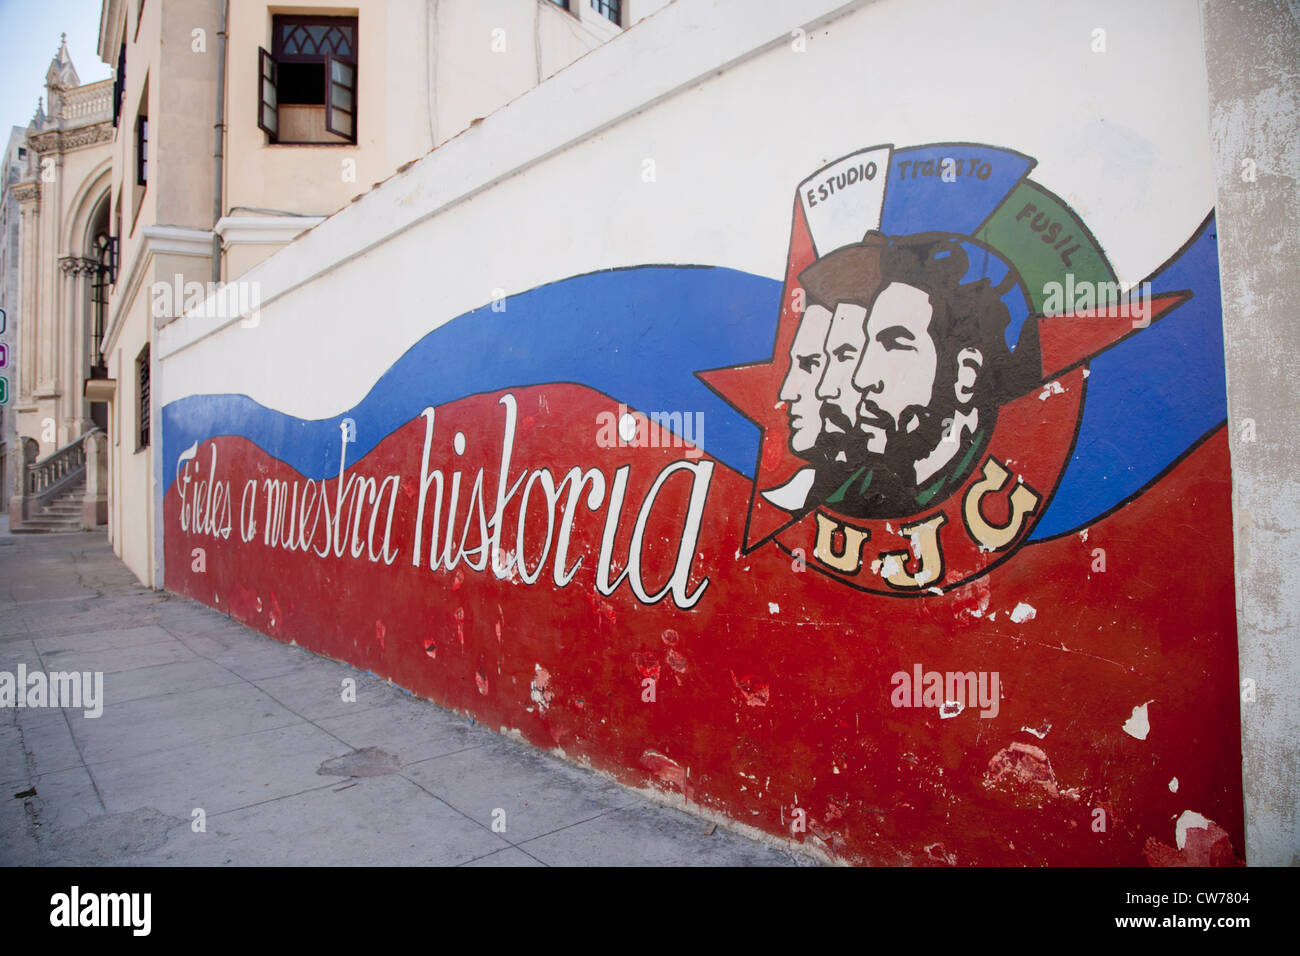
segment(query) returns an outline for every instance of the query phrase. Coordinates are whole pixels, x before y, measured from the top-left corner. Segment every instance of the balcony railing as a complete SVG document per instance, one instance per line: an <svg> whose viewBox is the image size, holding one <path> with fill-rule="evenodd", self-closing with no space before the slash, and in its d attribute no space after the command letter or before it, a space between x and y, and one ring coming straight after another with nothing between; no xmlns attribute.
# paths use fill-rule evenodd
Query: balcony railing
<svg viewBox="0 0 1300 956"><path fill-rule="evenodd" d="M112 101L113 81L110 79L63 91L61 95L60 117L64 122L79 125L83 123L111 120L113 115L113 105Z"/></svg>

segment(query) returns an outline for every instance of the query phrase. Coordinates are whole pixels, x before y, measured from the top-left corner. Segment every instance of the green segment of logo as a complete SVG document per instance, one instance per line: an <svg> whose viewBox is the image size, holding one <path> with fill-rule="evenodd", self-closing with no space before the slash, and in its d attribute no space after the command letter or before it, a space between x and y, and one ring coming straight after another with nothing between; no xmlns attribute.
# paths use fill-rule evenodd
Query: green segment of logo
<svg viewBox="0 0 1300 956"><path fill-rule="evenodd" d="M1067 275L1072 275L1075 282L1115 282L1115 276L1096 242L1081 221L1053 195L1032 182L1024 182L1008 196L979 231L978 238L1001 252L1014 263L1024 282L1036 313L1042 314L1047 293L1044 287L1051 282L1065 283Z"/></svg>

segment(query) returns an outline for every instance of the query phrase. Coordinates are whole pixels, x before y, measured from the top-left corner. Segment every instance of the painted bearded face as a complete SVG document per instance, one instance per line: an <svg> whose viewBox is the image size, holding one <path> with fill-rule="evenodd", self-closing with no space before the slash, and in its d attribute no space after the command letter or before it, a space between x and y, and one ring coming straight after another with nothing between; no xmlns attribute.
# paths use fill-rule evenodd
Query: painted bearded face
<svg viewBox="0 0 1300 956"><path fill-rule="evenodd" d="M807 502L819 497L847 514L861 516L903 514L967 473L997 416L997 397L1022 370L1012 362L1004 340L1010 317L1003 297L1018 281L1009 268L997 283L987 276L964 282L971 263L970 239L942 234L891 237L871 233L862 241L825 254L799 274L810 301L824 304L797 330L781 398L791 403L791 450L814 465L815 478L802 477L771 501ZM824 368L815 390L820 416L820 433L814 438L805 409L807 379L821 362ZM826 336L820 354L808 340L827 322Z"/></svg>
<svg viewBox="0 0 1300 956"><path fill-rule="evenodd" d="M868 453L885 454L894 435L913 433L925 418L925 412L935 400L938 355L930 330L934 311L928 294L914 287L896 282L886 287L878 296L866 320L863 351L852 378L853 387L861 396L856 415L856 425L865 438Z"/></svg>

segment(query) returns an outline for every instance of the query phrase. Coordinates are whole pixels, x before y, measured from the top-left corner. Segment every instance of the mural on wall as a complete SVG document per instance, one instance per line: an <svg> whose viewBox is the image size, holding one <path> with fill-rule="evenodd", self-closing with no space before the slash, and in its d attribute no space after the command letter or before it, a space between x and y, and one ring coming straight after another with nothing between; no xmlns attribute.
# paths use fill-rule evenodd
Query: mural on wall
<svg viewBox="0 0 1300 956"><path fill-rule="evenodd" d="M1023 544L1044 512L1074 446L1091 359L1168 313L1191 294L1183 291L1151 296L1149 282L1122 289L1086 227L1055 198L1023 177L1031 163L1021 155L978 146L949 144L899 152L887 190L890 146L861 151L819 170L799 187L790 253L789 274L773 361L745 369L707 373L705 378L764 430L746 536L747 551L772 541L858 589L897 595L940 594L981 574ZM773 414L775 395L784 406L785 423Z"/></svg>
<svg viewBox="0 0 1300 956"><path fill-rule="evenodd" d="M163 408L167 584L269 634L338 658L635 785L668 791L690 808L808 844L838 860L872 863L1234 863L1243 843L1229 473L1217 255L1213 217L1145 281L1123 288L1085 224L1061 199L1032 180L1029 156L983 144L867 147L815 171L796 188L785 282L704 266L646 266L577 276L487 305L438 327L401 355L358 406L327 420L299 421L240 396L189 396Z"/></svg>

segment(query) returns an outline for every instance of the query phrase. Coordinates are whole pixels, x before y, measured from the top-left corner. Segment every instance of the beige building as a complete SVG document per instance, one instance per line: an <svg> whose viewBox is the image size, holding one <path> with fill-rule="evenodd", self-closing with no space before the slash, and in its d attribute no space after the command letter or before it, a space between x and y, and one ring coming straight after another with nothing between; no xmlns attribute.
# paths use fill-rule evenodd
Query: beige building
<svg viewBox="0 0 1300 956"><path fill-rule="evenodd" d="M95 525L105 517L105 489L97 471L86 485L86 456L98 453L107 419L107 406L86 399L83 382L104 375L101 349L113 255L109 214L110 149L113 136L110 81L82 85L64 43L53 59L46 74L46 99L25 132L16 181L5 189L17 203L17 262L6 261L6 279L15 278L6 310L16 333L8 337L13 350L10 398L16 436L6 460L11 526L16 530L53 530ZM81 440L92 431L97 437L93 443Z"/></svg>
<svg viewBox="0 0 1300 956"><path fill-rule="evenodd" d="M117 72L112 94L110 219L117 259L102 342L106 376L87 382L87 395L107 403L109 446L109 535L123 561L149 586L161 586L162 544L157 464L152 450L158 440L156 332L226 282L243 319L258 302L258 290L238 288L238 277L351 200L663 5L668 0L354 0L350 3L247 0L104 0L98 53Z"/></svg>
<svg viewBox="0 0 1300 956"><path fill-rule="evenodd" d="M0 380L0 450L0 514L8 515L11 478L9 451L17 444L11 402L14 398L17 327L17 303L20 232L20 209L12 188L27 178L27 147L24 127L12 127L0 164Z"/></svg>

